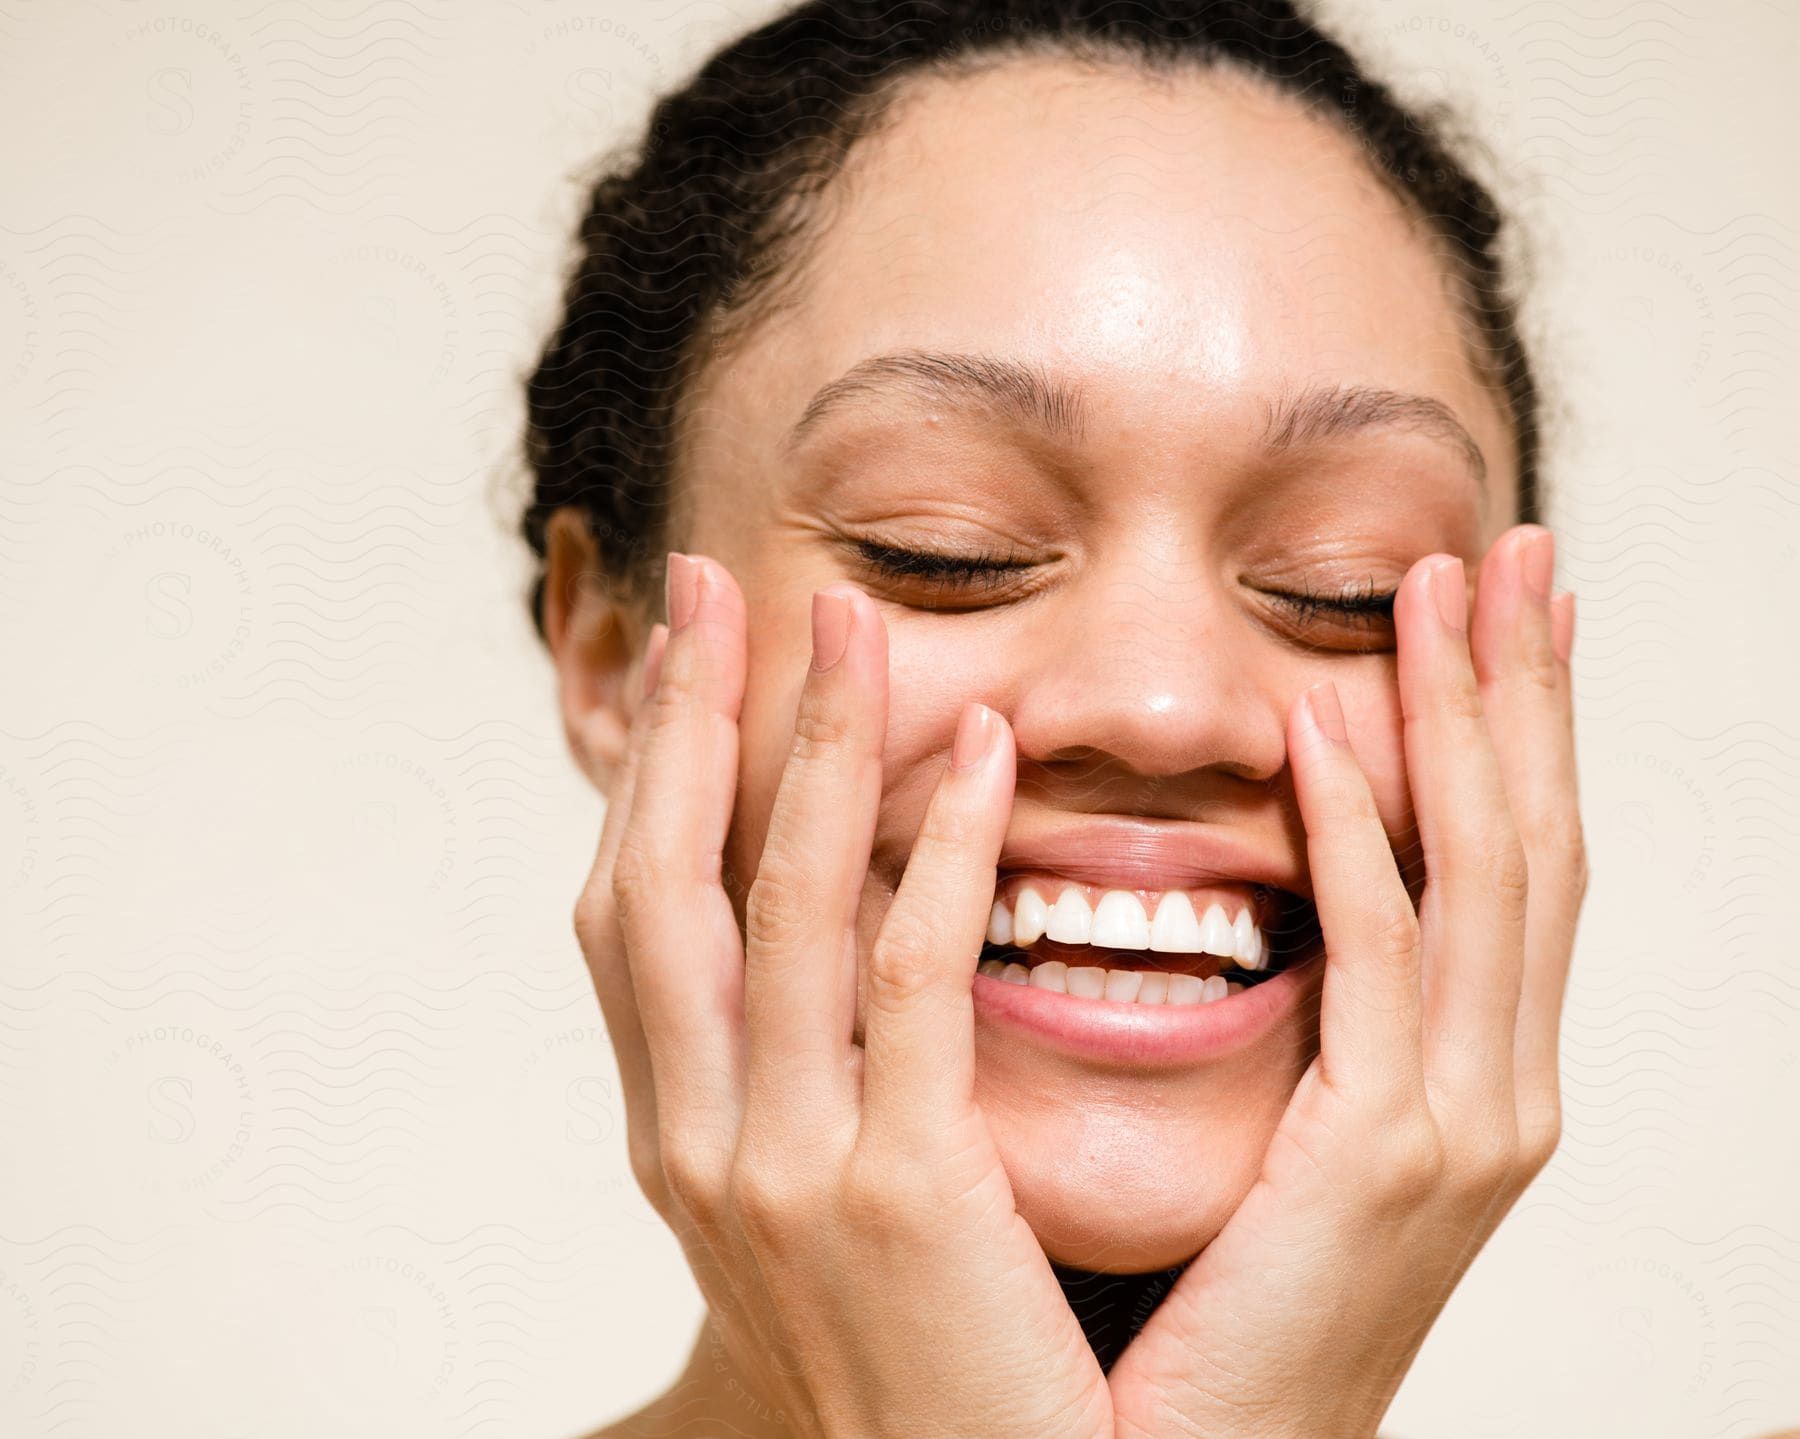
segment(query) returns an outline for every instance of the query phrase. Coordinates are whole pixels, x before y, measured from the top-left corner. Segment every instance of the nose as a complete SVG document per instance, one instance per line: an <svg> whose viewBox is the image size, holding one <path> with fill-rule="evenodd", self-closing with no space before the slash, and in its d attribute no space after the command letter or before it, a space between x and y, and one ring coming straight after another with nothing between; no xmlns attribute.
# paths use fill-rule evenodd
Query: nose
<svg viewBox="0 0 1800 1439"><path fill-rule="evenodd" d="M1112 561L1086 575L1041 612L1010 717L1015 732L1022 779L1028 765L1121 766L1146 779L1204 772L1264 783L1279 774L1286 763L1285 706L1271 683L1270 663L1225 577L1165 546L1151 559Z"/></svg>

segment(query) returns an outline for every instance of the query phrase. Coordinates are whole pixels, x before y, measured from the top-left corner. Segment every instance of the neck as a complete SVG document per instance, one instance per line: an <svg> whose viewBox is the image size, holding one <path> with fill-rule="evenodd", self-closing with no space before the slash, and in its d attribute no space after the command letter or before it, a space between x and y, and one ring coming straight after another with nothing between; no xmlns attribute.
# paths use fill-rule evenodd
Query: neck
<svg viewBox="0 0 1800 1439"><path fill-rule="evenodd" d="M1052 1262L1052 1268L1104 1374L1110 1370L1188 1265L1184 1262L1166 1270L1137 1274L1105 1274L1076 1269Z"/></svg>

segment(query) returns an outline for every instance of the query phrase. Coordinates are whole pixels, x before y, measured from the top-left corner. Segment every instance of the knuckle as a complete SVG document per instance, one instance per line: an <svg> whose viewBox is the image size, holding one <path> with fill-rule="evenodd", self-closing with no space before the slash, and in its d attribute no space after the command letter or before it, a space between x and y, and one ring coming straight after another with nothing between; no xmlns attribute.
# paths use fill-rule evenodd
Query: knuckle
<svg viewBox="0 0 1800 1439"><path fill-rule="evenodd" d="M851 731L845 717L822 705L808 702L803 698L796 717L790 757L803 764L829 755L843 748L850 737Z"/></svg>
<svg viewBox="0 0 1800 1439"><path fill-rule="evenodd" d="M779 855L765 855L746 897L745 919L747 940L751 943L779 948L791 945L803 937L813 918L812 905L798 871Z"/></svg>
<svg viewBox="0 0 1800 1439"><path fill-rule="evenodd" d="M1508 1119L1481 1125L1461 1142L1455 1168L1462 1188L1479 1198L1486 1198L1498 1191L1510 1190L1519 1179L1521 1150L1515 1125Z"/></svg>
<svg viewBox="0 0 1800 1439"><path fill-rule="evenodd" d="M1481 850L1481 868L1488 876L1492 891L1502 902L1509 914L1524 914L1529 892L1529 867L1527 855L1517 836L1510 828L1490 838Z"/></svg>
<svg viewBox="0 0 1800 1439"><path fill-rule="evenodd" d="M636 919L645 903L655 896L666 874L666 867L646 836L640 830L623 835L614 863L611 887L613 900L622 920Z"/></svg>
<svg viewBox="0 0 1800 1439"><path fill-rule="evenodd" d="M855 1230L870 1234L883 1234L891 1231L896 1220L905 1210L902 1194L907 1167L893 1162L886 1155L863 1142L854 1149L844 1171L840 1200L846 1223Z"/></svg>
<svg viewBox="0 0 1800 1439"><path fill-rule="evenodd" d="M716 1167L701 1150L691 1145L672 1142L664 1135L658 1145L657 1163L663 1187L674 1203L700 1223L709 1223L718 1210L720 1186L715 1173Z"/></svg>
<svg viewBox="0 0 1800 1439"><path fill-rule="evenodd" d="M1559 868L1566 876L1570 890L1579 898L1585 896L1589 881L1589 861L1584 832L1579 819L1571 819L1553 826L1547 838L1547 847Z"/></svg>
<svg viewBox="0 0 1800 1439"><path fill-rule="evenodd" d="M1442 1137L1422 1105L1415 1105L1385 1126L1384 1142L1380 1145L1381 1167L1385 1191L1396 1208L1405 1211L1416 1207L1438 1192L1443 1185L1448 1171L1449 1157Z"/></svg>
<svg viewBox="0 0 1800 1439"><path fill-rule="evenodd" d="M1421 942L1421 928L1417 913L1403 891L1378 896L1367 916L1367 931L1378 953L1402 958L1415 952Z"/></svg>
<svg viewBox="0 0 1800 1439"><path fill-rule="evenodd" d="M1561 684L1561 663L1556 653L1548 627L1540 631L1534 631L1530 640L1521 647L1516 667L1517 683L1533 693L1544 692L1554 693Z"/></svg>
<svg viewBox="0 0 1800 1439"><path fill-rule="evenodd" d="M1474 723L1483 720L1485 709L1481 690L1472 673L1458 673L1453 682L1446 686L1441 703L1446 717L1461 722Z"/></svg>
<svg viewBox="0 0 1800 1439"><path fill-rule="evenodd" d="M609 937L614 909L608 888L595 885L585 886L577 898L573 910L573 928L583 954L591 956L598 953Z"/></svg>
<svg viewBox="0 0 1800 1439"><path fill-rule="evenodd" d="M734 1165L728 1183L728 1207L738 1227L754 1248L766 1251L786 1248L806 1225L810 1211L805 1188L788 1169L767 1162L741 1159Z"/></svg>
<svg viewBox="0 0 1800 1439"><path fill-rule="evenodd" d="M1518 1143L1519 1161L1525 1170L1527 1178L1534 1176L1547 1166L1560 1146L1563 1132L1563 1120L1559 1096L1552 1095L1520 1112L1518 1126Z"/></svg>
<svg viewBox="0 0 1800 1439"><path fill-rule="evenodd" d="M671 1198L662 1163L660 1148L654 1135L646 1132L643 1126L633 1125L628 1136L628 1156L631 1173L640 1191L653 1207L662 1213Z"/></svg>
<svg viewBox="0 0 1800 1439"><path fill-rule="evenodd" d="M890 914L881 934L872 946L868 965L869 1003L889 1010L909 1004L933 987L935 965L931 958L933 937L922 920Z"/></svg>
<svg viewBox="0 0 1800 1439"><path fill-rule="evenodd" d="M1560 1117L1545 1121L1521 1129L1519 1144L1519 1160L1527 1178L1534 1177L1547 1166L1560 1146L1562 1131Z"/></svg>

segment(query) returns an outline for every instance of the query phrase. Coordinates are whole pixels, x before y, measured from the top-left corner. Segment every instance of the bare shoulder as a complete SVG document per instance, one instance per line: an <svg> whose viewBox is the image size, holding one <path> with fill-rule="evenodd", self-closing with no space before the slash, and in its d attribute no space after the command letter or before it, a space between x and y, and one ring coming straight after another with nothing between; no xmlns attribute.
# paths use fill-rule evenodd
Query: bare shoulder
<svg viewBox="0 0 1800 1439"><path fill-rule="evenodd" d="M635 1412L614 1420L582 1439L710 1439L721 1433L745 1433L741 1426L731 1425L721 1430L704 1393L684 1377L670 1389Z"/></svg>

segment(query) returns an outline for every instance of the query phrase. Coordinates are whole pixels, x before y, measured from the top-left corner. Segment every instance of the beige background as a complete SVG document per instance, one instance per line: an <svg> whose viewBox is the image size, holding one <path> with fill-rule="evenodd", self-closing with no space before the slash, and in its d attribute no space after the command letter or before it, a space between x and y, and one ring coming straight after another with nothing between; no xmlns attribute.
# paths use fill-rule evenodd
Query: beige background
<svg viewBox="0 0 1800 1439"><path fill-rule="evenodd" d="M615 1069L568 921L602 813L562 749L549 670L525 620L523 549L511 539L521 378L552 315L581 164L642 117L649 94L773 6L748 0L218 1L14 0L0 16L0 902L5 906L0 1014L0 1433L10 1436L571 1436L660 1390L683 1358L699 1305L676 1248L629 1181ZM1580 593L1580 731L1595 875L1568 1005L1566 1144L1455 1295L1402 1392L1388 1427L1401 1438L1748 1436L1800 1418L1800 965L1796 959L1800 766L1792 596L1800 582L1794 82L1800 21L1774 1L1365 0L1333 8L1414 96L1455 98L1489 142L1537 236L1533 327L1557 410L1552 458L1564 582Z"/></svg>

